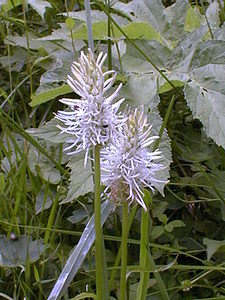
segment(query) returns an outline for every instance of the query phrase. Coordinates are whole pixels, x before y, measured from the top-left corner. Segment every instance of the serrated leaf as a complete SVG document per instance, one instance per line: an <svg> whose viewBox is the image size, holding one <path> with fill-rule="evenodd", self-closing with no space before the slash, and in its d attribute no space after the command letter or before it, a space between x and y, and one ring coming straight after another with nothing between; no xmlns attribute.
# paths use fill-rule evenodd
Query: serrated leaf
<svg viewBox="0 0 225 300"><path fill-rule="evenodd" d="M37 240L33 241L31 237L32 236L23 235L14 240L9 240L4 236L0 236L0 266L3 267L15 267L23 265L27 264L26 263L28 252L29 254L29 262L33 262L37 261L44 250L44 246L42 241L41 240Z"/></svg>
<svg viewBox="0 0 225 300"><path fill-rule="evenodd" d="M151 59L151 61L155 64L160 68L166 68L167 64L168 64L171 53L169 49L163 45L156 41L136 41L136 45ZM122 57L122 61L123 67L126 72L131 72L143 74L144 73L149 73L153 71L155 75L155 68L141 55L140 55L134 47L127 44L127 50L124 56Z"/></svg>
<svg viewBox="0 0 225 300"><path fill-rule="evenodd" d="M35 148L31 147L30 148L28 154L28 161L29 167L31 171L35 176L39 175L42 179L52 184L57 184L60 182L61 178L60 172L56 169L54 165L40 153L38 155L38 153Z"/></svg>
<svg viewBox="0 0 225 300"><path fill-rule="evenodd" d="M225 41L211 40L200 44L198 48L196 49L191 61L189 68L190 71L199 67L204 66L208 64L225 64L225 50L224 52L225 46Z"/></svg>
<svg viewBox="0 0 225 300"><path fill-rule="evenodd" d="M184 0L177 0L174 4L170 6L165 9L161 1L148 0L144 0L145 3L149 10L152 19L154 19L154 23L157 27L162 35L169 40L176 41L182 38L185 34L184 29L186 15L189 5L188 1Z"/></svg>
<svg viewBox="0 0 225 300"><path fill-rule="evenodd" d="M119 2L114 5L114 8L118 10L122 13L128 17L134 22L145 22L151 24L151 26L165 38L172 41L176 41L184 36L184 29L185 19L188 7L188 1L184 0L177 0L175 4L167 8L164 7L161 1L147 0L142 1L138 0L134 0L127 3L123 3Z"/></svg>
<svg viewBox="0 0 225 300"><path fill-rule="evenodd" d="M46 8L50 8L52 7L50 3L48 1L38 0L28 0L28 4L43 18L41 19L44 19L44 15L46 11Z"/></svg>
<svg viewBox="0 0 225 300"><path fill-rule="evenodd" d="M84 165L84 155L82 154L76 154L78 155L71 156L68 165L71 169L70 183L69 188L68 194L65 200L62 201L61 204L64 204L72 201L82 195L84 195L88 193L88 192L92 192L94 188L92 170L90 160L88 160L86 168Z"/></svg>
<svg viewBox="0 0 225 300"><path fill-rule="evenodd" d="M56 126L61 125L61 123L58 119L54 118L42 126L38 128L32 128L27 130L29 134L30 134L35 137L41 138L48 142L59 144L57 143L66 143L66 141L72 136L62 131Z"/></svg>
<svg viewBox="0 0 225 300"><path fill-rule="evenodd" d="M203 239L203 244L206 245L207 249L206 248L207 254L207 260L209 261L214 254L222 247L225 247L225 240L221 241L214 240L206 238Z"/></svg>
<svg viewBox="0 0 225 300"><path fill-rule="evenodd" d="M62 86L51 89L39 94L32 96L32 101L28 104L30 104L30 106L34 107L41 104L49 101L56 98L56 97L67 94L72 92L71 88L66 84L63 84Z"/></svg>
<svg viewBox="0 0 225 300"><path fill-rule="evenodd" d="M85 228L80 239L78 244L73 250L64 267L55 285L48 298L48 300L57 300L61 298L66 291L70 284L83 262L86 256L94 242L95 236L94 214L88 223ZM101 224L103 225L114 207L112 203L106 200L101 206Z"/></svg>
<svg viewBox="0 0 225 300"><path fill-rule="evenodd" d="M202 122L207 136L212 138L219 146L225 147L225 89L224 85L225 77L225 65L216 65L211 64L195 69L190 73L190 78L187 83L184 90L185 96L186 101L192 112L194 118L198 119Z"/></svg>
<svg viewBox="0 0 225 300"><path fill-rule="evenodd" d="M201 26L200 28L192 32L182 39L181 40L176 47L172 52L170 57L168 60L167 68L173 72L180 72L186 75L189 71L189 66L191 62L193 56L197 47L206 33L207 31L207 27L205 26Z"/></svg>

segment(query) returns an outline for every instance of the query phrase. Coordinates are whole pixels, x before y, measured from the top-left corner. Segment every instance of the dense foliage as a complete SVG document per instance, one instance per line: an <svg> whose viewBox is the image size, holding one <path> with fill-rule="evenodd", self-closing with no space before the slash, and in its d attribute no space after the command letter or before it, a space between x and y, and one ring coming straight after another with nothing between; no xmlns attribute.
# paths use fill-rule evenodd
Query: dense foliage
<svg viewBox="0 0 225 300"><path fill-rule="evenodd" d="M96 52L108 52L108 58L104 68L118 70L114 91L121 81L124 85L119 95L126 98L121 110L128 105L134 108L143 104L148 111L148 120L153 126L154 133L160 136L157 146L163 155L161 162L165 167L157 175L159 179L169 180L169 184L160 183L158 189L160 193L154 193L150 208L149 252L154 260L147 270L149 274L147 299L163 299L156 274L160 274L170 299L225 299L225 237L224 232L225 210L225 62L225 4L223 0L193 1L182 0L170 1L137 0L127 1L102 1L94 0L91 4L92 25ZM64 97L76 98L66 81L72 61L77 60L81 50L87 53L88 41L84 1L72 1L0 0L0 63L1 67L0 86L0 252L0 299L58 299L62 296L66 299L84 299L95 294L95 278L93 204L93 171L90 160L85 168L83 152L69 157L64 151L69 135L56 127L59 122L54 113L65 108L58 100ZM114 209L112 203L104 199L102 214L111 299L119 299L119 249L121 241L121 206ZM141 271L139 265L139 249L141 229L141 209L137 206L130 209L130 223L127 278L129 299L135 299Z"/></svg>

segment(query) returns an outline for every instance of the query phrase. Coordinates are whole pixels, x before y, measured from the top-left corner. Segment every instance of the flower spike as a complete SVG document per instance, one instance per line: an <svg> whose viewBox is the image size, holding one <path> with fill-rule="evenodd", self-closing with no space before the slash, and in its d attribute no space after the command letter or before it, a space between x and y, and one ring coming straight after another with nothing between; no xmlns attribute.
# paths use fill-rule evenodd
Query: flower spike
<svg viewBox="0 0 225 300"><path fill-rule="evenodd" d="M64 150L71 150L70 154L77 153L83 150L86 152L85 156L87 162L88 153L91 147L98 144L102 145L106 145L117 137L118 127L126 120L121 114L117 114L120 104L125 100L123 99L115 103L113 103L115 99L118 95L122 85L120 85L113 94L106 97L105 92L109 90L114 84L116 77L116 72L112 70L104 73L103 74L102 67L107 56L101 52L96 59L92 51L89 48L86 56L82 51L77 63L73 62L71 67L72 75L68 75L67 83L78 96L80 96L80 99L72 99L64 98L59 101L69 106L69 111L58 111L56 118L60 120L64 125L57 126L64 132L70 134L71 138L67 141L70 145ZM110 75L113 77L106 78Z"/></svg>
<svg viewBox="0 0 225 300"><path fill-rule="evenodd" d="M156 161L162 157L159 150L152 151L147 147L159 137L150 135L152 126L147 123L147 117L144 113L144 109L142 105L141 107L129 112L129 115L124 126L120 128L120 134L116 140L114 140L112 144L102 150L102 157L101 166L103 171L104 171L102 180L106 187L106 191L109 191L109 195L115 202L120 203L124 201L129 201L130 204L134 202L138 203L147 211L144 199L143 187L148 187L154 192L158 182L167 182L165 181L159 181L155 176L157 171L164 167Z"/></svg>

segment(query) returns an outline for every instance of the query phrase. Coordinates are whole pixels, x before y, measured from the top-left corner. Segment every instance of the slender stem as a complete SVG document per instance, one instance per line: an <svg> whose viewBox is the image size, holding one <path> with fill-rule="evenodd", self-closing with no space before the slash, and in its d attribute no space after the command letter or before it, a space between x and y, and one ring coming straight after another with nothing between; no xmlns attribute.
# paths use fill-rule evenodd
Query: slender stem
<svg viewBox="0 0 225 300"><path fill-rule="evenodd" d="M92 24L91 19L91 15L90 0L85 0L85 5L86 21L87 25L88 39L88 45L90 49L91 49L93 53L94 51L94 46L93 37Z"/></svg>
<svg viewBox="0 0 225 300"><path fill-rule="evenodd" d="M102 238L101 217L101 204L100 177L100 145L96 145L94 148L95 173L94 177L95 181L95 194L94 199L95 221L95 248L96 270L96 287L97 299L99 300L106 300L104 299L103 299L102 274Z"/></svg>
<svg viewBox="0 0 225 300"><path fill-rule="evenodd" d="M127 250L128 230L128 205L127 201L124 201L123 205L122 216L122 236L121 255L121 269L120 288L120 300L126 300L126 279L127 259Z"/></svg>
<svg viewBox="0 0 225 300"><path fill-rule="evenodd" d="M147 211L145 211L142 207L141 227L141 232L140 251L140 269L148 267L148 248L149 228L149 208L148 201L145 201L146 207L147 207ZM137 293L137 300L147 299L146 298L148 286L149 273L144 271L141 271L140 276L140 280Z"/></svg>
<svg viewBox="0 0 225 300"><path fill-rule="evenodd" d="M200 2L204 12L204 14L207 24L211 38L212 39L214 39L214 37L209 23L206 13L205 7L202 1L203 0L200 0Z"/></svg>
<svg viewBox="0 0 225 300"><path fill-rule="evenodd" d="M110 0L107 1L108 11L108 15L109 13L108 18L108 43L107 41L108 47L108 70L111 70L112 68L112 53L111 48L112 44L111 39L111 21L109 17L110 15Z"/></svg>
<svg viewBox="0 0 225 300"><path fill-rule="evenodd" d="M117 268L119 265L121 257L121 245L120 245L114 265L114 269L112 270L109 282L109 289L111 289L112 288L115 277L116 276ZM129 232L130 228L134 218L137 211L137 206L135 206L131 211L130 215L129 216L127 231Z"/></svg>

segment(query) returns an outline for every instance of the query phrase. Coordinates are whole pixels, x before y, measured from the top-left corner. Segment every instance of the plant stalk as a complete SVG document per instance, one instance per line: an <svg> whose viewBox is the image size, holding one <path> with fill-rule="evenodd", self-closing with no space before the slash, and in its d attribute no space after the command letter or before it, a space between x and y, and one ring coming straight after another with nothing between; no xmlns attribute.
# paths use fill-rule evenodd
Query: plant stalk
<svg viewBox="0 0 225 300"><path fill-rule="evenodd" d="M95 184L94 209L95 213L95 248L96 270L96 287L97 299L100 300L105 300L103 297L103 290L102 273L103 269L102 262L102 237L101 216L101 200L100 179L100 145L96 145L94 148L94 152L95 172L94 176Z"/></svg>
<svg viewBox="0 0 225 300"><path fill-rule="evenodd" d="M126 280L127 260L127 250L128 230L128 205L127 201L124 201L123 205L122 214L122 235L121 254L121 269L120 288L120 300L125 300L127 299L126 292Z"/></svg>
<svg viewBox="0 0 225 300"><path fill-rule="evenodd" d="M140 250L140 268L143 269L147 267L148 267L148 248L149 230L149 208L148 201L145 201L146 207L147 207L147 211L145 211L142 207L141 226L141 231ZM139 300L146 299L149 277L149 273L144 270L140 272L140 280L137 292L137 300Z"/></svg>

